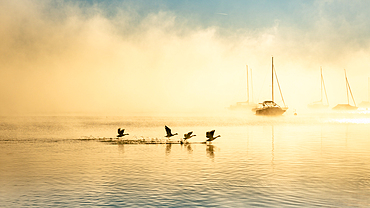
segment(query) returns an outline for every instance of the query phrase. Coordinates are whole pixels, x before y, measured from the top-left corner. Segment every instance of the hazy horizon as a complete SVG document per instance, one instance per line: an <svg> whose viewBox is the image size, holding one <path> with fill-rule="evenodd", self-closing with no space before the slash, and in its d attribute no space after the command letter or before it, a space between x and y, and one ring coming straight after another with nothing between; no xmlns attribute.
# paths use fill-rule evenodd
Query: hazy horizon
<svg viewBox="0 0 370 208"><path fill-rule="evenodd" d="M368 82L370 61L366 57L370 55L368 22L370 15L366 10L370 3L359 1L261 1L255 2L231 1L187 1L175 2L167 0L157 1L68 1L17 0L0 2L0 22L2 26L0 30L0 60L1 94L0 115L23 115L35 113L47 113L54 114L79 112L103 114L146 112L218 112L237 102L246 100L246 64L253 70L254 102L270 99L270 75L272 55L286 103L290 109L306 108L307 104L320 99L320 66L322 68L331 108L339 103L347 103L346 88L343 68L347 70L347 76L357 104L368 99Z"/></svg>

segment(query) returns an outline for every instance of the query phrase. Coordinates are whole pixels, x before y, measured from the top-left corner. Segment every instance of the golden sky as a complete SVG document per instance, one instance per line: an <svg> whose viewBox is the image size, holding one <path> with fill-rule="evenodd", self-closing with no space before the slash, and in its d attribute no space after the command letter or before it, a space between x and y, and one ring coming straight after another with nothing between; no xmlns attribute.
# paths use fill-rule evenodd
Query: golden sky
<svg viewBox="0 0 370 208"><path fill-rule="evenodd" d="M368 99L369 55L370 24L369 3L361 1L261 1L255 2L225 1L70 1L13 0L0 2L0 85L0 115L14 115L40 113L116 113L120 115L143 112L191 112L223 110L230 105L246 99L245 84L245 65L249 65L253 73L253 84L255 103L270 98L270 83L271 55L274 61L286 104L291 108L299 108L320 99L320 65L322 67L331 106L347 102L343 68L347 70L347 75L357 103Z"/></svg>

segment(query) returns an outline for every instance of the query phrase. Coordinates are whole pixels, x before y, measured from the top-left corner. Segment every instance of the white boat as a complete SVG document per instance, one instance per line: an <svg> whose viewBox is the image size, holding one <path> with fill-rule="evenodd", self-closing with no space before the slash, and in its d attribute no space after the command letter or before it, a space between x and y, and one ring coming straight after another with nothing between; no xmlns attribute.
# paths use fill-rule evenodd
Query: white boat
<svg viewBox="0 0 370 208"><path fill-rule="evenodd" d="M347 78L345 69L344 69L346 84L347 100L348 101L347 104L339 104L334 107L333 110L357 110L358 107L356 105L351 89ZM354 106L350 105L349 94L350 92Z"/></svg>
<svg viewBox="0 0 370 208"><path fill-rule="evenodd" d="M260 104L259 102L260 106L251 110L254 110L256 113L256 115L261 115L272 116L281 115L288 109L285 105L285 104L281 91L279 83L277 77L275 69L274 71L273 56L272 58L272 100L270 101L265 101L261 103ZM280 107L279 105L274 102L274 76L275 76L277 81L281 96L282 100L284 104L284 108Z"/></svg>
<svg viewBox="0 0 370 208"><path fill-rule="evenodd" d="M327 108L329 107L329 103L325 86L324 79L322 73L322 68L320 68L321 76L321 99L318 101L316 101L312 103L308 104L308 107L312 109L322 109ZM326 102L323 101L323 92L324 90L326 101Z"/></svg>
<svg viewBox="0 0 370 208"><path fill-rule="evenodd" d="M253 92L252 75L252 69L250 69L251 77L251 94L252 99L251 100L250 95L249 90L250 92L249 85L249 80L248 65L246 65L246 75L247 97L247 101L242 102L238 102L234 105L231 105L227 108L230 110L251 110L251 109L256 107L257 105L252 101L253 99Z"/></svg>

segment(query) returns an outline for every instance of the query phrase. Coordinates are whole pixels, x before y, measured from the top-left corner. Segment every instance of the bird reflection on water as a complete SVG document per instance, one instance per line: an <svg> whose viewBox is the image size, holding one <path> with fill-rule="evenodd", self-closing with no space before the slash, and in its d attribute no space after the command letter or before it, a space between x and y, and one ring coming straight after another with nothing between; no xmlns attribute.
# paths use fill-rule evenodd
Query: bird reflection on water
<svg viewBox="0 0 370 208"><path fill-rule="evenodd" d="M56 135L61 134L59 121L55 126L56 132L50 132L50 127L19 138L18 130L24 127L25 123L7 125L14 141L2 141L1 161L5 161L0 168L1 181L0 192L5 194L0 201L0 207L59 205L64 202L66 207L74 207L80 204L125 207L154 207L158 206L179 207L257 207L369 207L368 170L370 158L369 154L370 144L368 137L369 124L358 125L351 123L334 122L326 118L313 122L314 118L302 121L292 115L265 122L237 125L249 119L238 120L228 126L216 127L223 138L212 141L214 145L204 144L206 133L215 119L210 117L204 125L192 126L187 123L178 123L176 129L182 137L190 127L198 136L190 140L189 144L172 143L170 146L165 143L164 125L157 124L157 117L149 127L141 120L134 125L126 128L130 133L123 142L100 143L99 138L88 137L84 140L73 140L50 142ZM104 123L99 126L84 125L78 131L76 137L85 132L93 134L103 133L117 135L116 122L112 122L110 131ZM40 122L38 119L27 124L27 131ZM167 123L176 123L175 118ZM71 119L71 129L75 126ZM70 134L60 136L64 139ZM40 138L35 141L33 137Z"/></svg>
<svg viewBox="0 0 370 208"><path fill-rule="evenodd" d="M212 159L214 159L215 155L215 149L214 145L207 145L206 148L206 152L208 157Z"/></svg>
<svg viewBox="0 0 370 208"><path fill-rule="evenodd" d="M171 152L172 145L173 144L169 143L167 144L166 145L166 155L169 155Z"/></svg>
<svg viewBox="0 0 370 208"><path fill-rule="evenodd" d="M126 146L122 144L118 144L118 148L120 152L120 153L124 154L125 153L124 146Z"/></svg>
<svg viewBox="0 0 370 208"><path fill-rule="evenodd" d="M185 144L185 146L189 154L192 154L193 150L191 146L191 144Z"/></svg>

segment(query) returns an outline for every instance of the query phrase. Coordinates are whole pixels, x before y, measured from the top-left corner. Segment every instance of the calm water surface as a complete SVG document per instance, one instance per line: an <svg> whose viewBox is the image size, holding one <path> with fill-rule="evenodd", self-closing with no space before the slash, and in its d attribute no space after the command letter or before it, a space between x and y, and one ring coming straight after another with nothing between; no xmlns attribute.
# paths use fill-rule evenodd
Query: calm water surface
<svg viewBox="0 0 370 208"><path fill-rule="evenodd" d="M214 207L370 207L370 113L355 113L305 114L295 116L287 115L273 118L234 114L211 116L194 116L190 115L111 117L56 116L0 117L0 207L47 206L75 207L80 206L101 206L142 207L164 206L175 207L187 206ZM115 137L117 128L125 128L128 134L127 139L163 139L165 134L164 125L170 126L174 132L180 133L171 140L178 140L185 133L192 130L197 135L189 141L197 142L205 141L205 132L213 129L222 136L215 140L212 145L198 144L120 145L84 139L89 138Z"/></svg>

